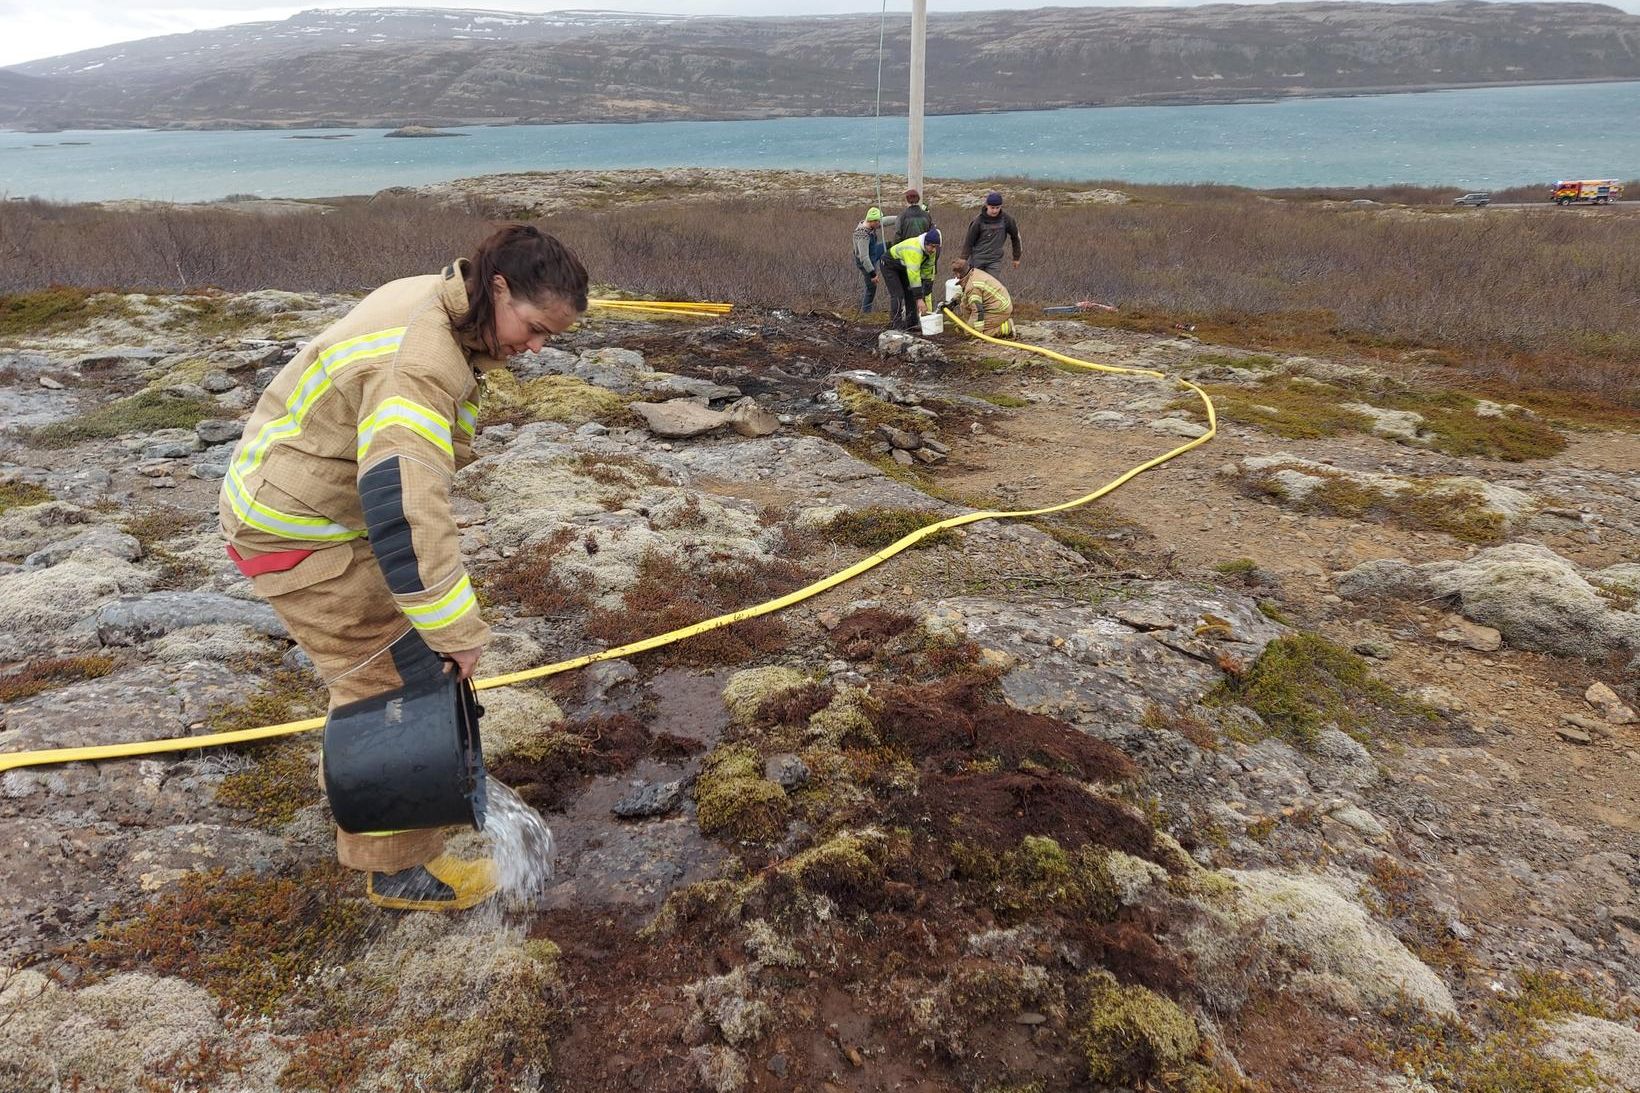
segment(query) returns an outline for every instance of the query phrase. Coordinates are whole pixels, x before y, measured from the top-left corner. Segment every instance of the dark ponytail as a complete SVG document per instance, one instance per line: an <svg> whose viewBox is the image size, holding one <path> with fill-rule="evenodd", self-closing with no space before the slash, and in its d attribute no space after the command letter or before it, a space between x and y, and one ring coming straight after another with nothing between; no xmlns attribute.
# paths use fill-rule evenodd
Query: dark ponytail
<svg viewBox="0 0 1640 1093"><path fill-rule="evenodd" d="M480 245L468 263L465 278L468 306L466 314L452 318L454 332L468 340L482 343L494 357L501 355L494 341L495 302L492 287L494 275L503 276L512 294L535 305L554 295L570 303L578 313L586 310L588 276L580 261L561 241L531 225L515 224L499 229Z"/></svg>

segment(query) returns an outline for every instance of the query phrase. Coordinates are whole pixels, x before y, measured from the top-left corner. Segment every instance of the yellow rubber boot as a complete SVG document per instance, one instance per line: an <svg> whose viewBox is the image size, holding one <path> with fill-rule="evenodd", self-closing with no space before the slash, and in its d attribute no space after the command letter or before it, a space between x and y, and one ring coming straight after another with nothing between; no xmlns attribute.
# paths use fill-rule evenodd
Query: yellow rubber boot
<svg viewBox="0 0 1640 1093"><path fill-rule="evenodd" d="M374 904L388 909L404 911L458 911L471 908L491 898L499 887L498 870L493 860L486 858L467 860L442 854L424 865L392 874L373 872L367 874L367 898Z"/></svg>

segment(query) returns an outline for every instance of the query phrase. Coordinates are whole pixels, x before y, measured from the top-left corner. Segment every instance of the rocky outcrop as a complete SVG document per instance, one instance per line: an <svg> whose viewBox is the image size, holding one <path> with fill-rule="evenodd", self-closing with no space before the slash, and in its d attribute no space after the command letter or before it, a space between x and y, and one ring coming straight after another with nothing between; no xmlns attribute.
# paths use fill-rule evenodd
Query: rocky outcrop
<svg viewBox="0 0 1640 1093"><path fill-rule="evenodd" d="M1601 579L1601 571L1587 572L1545 546L1518 543L1485 549L1467 560L1413 565L1399 559L1367 562L1337 577L1338 593L1348 597L1383 595L1400 597L1433 596L1451 601L1468 619L1497 629L1511 646L1565 655L1595 658L1621 648L1640 652L1640 613L1618 607L1591 581Z"/></svg>
<svg viewBox="0 0 1640 1093"><path fill-rule="evenodd" d="M712 410L688 397L661 403L633 402L629 407L644 419L645 426L657 436L679 439L695 437L716 430L729 422L728 415Z"/></svg>
<svg viewBox="0 0 1640 1093"><path fill-rule="evenodd" d="M1295 965L1319 975L1335 977L1362 1005L1384 1011L1408 1000L1435 1016L1456 1017L1456 1007L1449 989L1430 968L1415 958L1384 926L1369 919L1363 909L1320 878L1269 871L1234 871L1230 873L1246 899L1237 912L1259 923L1265 939L1288 952Z"/></svg>
<svg viewBox="0 0 1640 1093"><path fill-rule="evenodd" d="M144 592L153 580L146 571L102 554L93 557L68 560L48 568L33 568L0 577L0 614L8 623L0 637L0 659L10 660L54 649L84 649L99 644L95 627L77 626L103 604L124 594Z"/></svg>
<svg viewBox="0 0 1640 1093"><path fill-rule="evenodd" d="M105 645L132 645L147 642L177 629L218 624L237 626L271 637L284 637L287 633L283 624L265 602L247 600L213 592L156 591L139 597L126 597L104 606L96 614L96 632Z"/></svg>

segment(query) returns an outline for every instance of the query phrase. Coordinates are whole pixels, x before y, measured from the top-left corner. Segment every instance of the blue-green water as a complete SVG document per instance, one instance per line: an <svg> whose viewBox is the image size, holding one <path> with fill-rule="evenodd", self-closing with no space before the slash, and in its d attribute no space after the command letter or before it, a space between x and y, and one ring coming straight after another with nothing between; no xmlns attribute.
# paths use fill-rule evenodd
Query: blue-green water
<svg viewBox="0 0 1640 1093"><path fill-rule="evenodd" d="M929 117L927 125L925 174L934 177L1032 176L1046 179L1120 179L1137 182L1210 181L1258 187L1427 183L1483 189L1563 177L1637 177L1640 166L1640 82L1520 87L1212 106L1132 107ZM475 175L524 170L688 166L874 171L879 151L884 175L903 174L904 119L801 118L760 121L643 123L471 128L450 139L384 139L382 130L301 131L307 135L352 134L340 140L300 140L290 131L0 133L0 194L70 200L134 198L197 201L238 193L298 197L359 193Z"/></svg>

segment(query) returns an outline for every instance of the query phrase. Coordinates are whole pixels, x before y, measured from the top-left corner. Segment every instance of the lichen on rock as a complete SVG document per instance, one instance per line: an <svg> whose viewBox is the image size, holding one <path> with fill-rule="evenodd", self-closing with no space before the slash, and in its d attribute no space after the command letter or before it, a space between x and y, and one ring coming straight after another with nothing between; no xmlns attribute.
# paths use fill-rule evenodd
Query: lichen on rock
<svg viewBox="0 0 1640 1093"><path fill-rule="evenodd" d="M1232 871L1226 874L1237 883L1241 894L1236 913L1245 922L1259 921L1262 938L1282 951L1295 967L1333 974L1351 985L1367 1006L1383 1011L1409 1000L1436 1016L1456 1016L1456 1009L1450 990L1432 970L1411 954L1384 926L1371 920L1363 909L1320 878L1268 870Z"/></svg>
<svg viewBox="0 0 1640 1093"><path fill-rule="evenodd" d="M1347 597L1379 594L1402 596L1431 595L1454 601L1466 618L1499 630L1510 646L1570 656L1597 658L1622 647L1640 652L1640 612L1613 608L1582 568L1547 547L1529 543L1512 543L1483 550L1464 560L1432 562L1414 566L1398 559L1365 562L1337 578L1338 593Z"/></svg>
<svg viewBox="0 0 1640 1093"><path fill-rule="evenodd" d="M736 723L749 727L755 719L759 709L766 701L788 691L793 690L808 682L807 676L793 668L778 665L749 669L738 672L730 678L723 691L724 701Z"/></svg>

